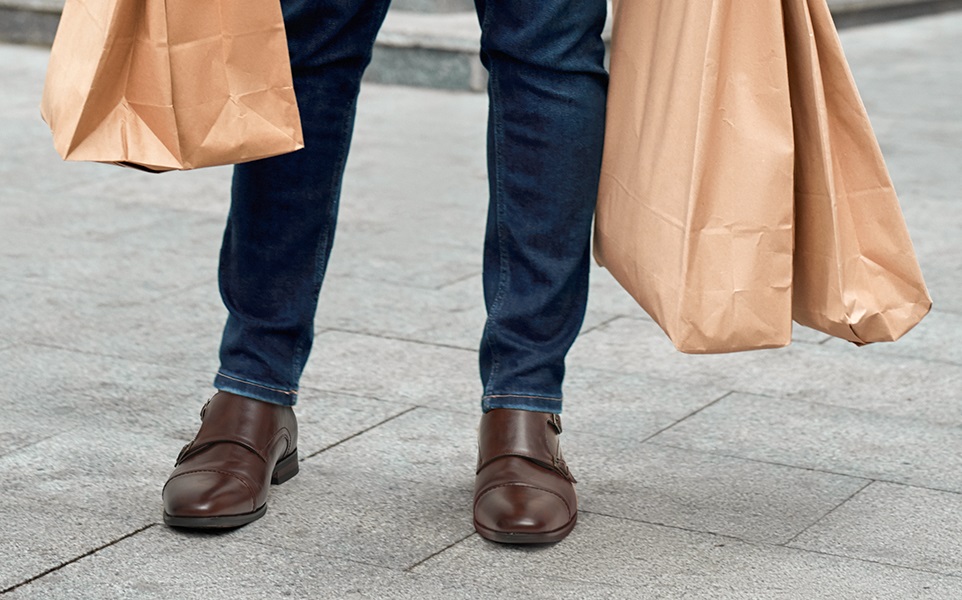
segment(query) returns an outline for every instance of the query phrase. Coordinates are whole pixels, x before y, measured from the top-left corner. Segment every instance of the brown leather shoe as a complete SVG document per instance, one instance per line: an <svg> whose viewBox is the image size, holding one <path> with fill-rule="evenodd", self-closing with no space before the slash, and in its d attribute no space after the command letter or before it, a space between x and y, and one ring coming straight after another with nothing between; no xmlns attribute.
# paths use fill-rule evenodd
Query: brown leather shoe
<svg viewBox="0 0 962 600"><path fill-rule="evenodd" d="M475 488L474 511L474 526L482 537L495 542L518 544L550 543L560 541L574 528L577 517L577 499L573 485L575 481L561 455L558 437L562 430L560 417L554 414L508 409L494 409L482 416L479 434L479 456Z"/></svg>
<svg viewBox="0 0 962 600"><path fill-rule="evenodd" d="M193 528L233 528L252 522L265 514L269 485L286 482L298 472L296 419L291 408L260 401L226 392L217 392L201 410L202 425L196 437L183 448L177 459L175 468L163 489L164 521L169 526Z"/></svg>

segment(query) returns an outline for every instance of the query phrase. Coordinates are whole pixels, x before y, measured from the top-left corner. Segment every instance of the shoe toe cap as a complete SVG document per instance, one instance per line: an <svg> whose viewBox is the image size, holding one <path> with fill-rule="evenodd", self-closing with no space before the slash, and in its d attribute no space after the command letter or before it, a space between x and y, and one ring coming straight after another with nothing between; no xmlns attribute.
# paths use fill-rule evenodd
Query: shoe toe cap
<svg viewBox="0 0 962 600"><path fill-rule="evenodd" d="M244 514L256 510L253 495L249 486L239 478L230 474L216 471L197 471L178 475L169 480L163 491L164 510L168 515L180 517L203 518Z"/></svg>
<svg viewBox="0 0 962 600"><path fill-rule="evenodd" d="M490 490L480 496L475 504L475 519L480 526L496 532L519 534L533 534L551 532L562 528L568 524L572 518L568 506L560 496L549 491L525 485L503 485Z"/></svg>

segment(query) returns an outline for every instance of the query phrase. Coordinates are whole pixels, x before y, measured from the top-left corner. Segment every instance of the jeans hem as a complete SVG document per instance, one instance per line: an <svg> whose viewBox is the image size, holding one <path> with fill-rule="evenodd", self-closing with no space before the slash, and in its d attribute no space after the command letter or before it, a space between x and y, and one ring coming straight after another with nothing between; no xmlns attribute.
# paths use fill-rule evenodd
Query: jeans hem
<svg viewBox="0 0 962 600"><path fill-rule="evenodd" d="M481 407L483 414L495 409L510 409L557 414L562 414L562 399L538 396L504 394L502 395L487 395L482 398Z"/></svg>
<svg viewBox="0 0 962 600"><path fill-rule="evenodd" d="M216 375L213 384L215 388L221 391L228 392L266 402L283 406L294 406L297 401L297 390L286 391L235 377L219 371Z"/></svg>

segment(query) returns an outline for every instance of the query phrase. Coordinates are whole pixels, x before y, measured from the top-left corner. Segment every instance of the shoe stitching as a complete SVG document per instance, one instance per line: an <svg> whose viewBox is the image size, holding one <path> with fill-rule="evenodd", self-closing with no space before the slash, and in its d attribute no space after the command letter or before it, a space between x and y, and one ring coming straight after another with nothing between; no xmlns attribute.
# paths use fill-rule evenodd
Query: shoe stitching
<svg viewBox="0 0 962 600"><path fill-rule="evenodd" d="M269 461L264 450L256 448L245 440L231 437L222 437L206 441L206 442L200 446L192 447L186 452L182 451L182 455L178 457L178 461L174 466L179 466L199 452L216 446L220 444L233 444L247 450L252 453L265 463ZM198 437L200 437L200 431L190 445L191 446L196 443ZM274 439L270 441L273 443Z"/></svg>
<svg viewBox="0 0 962 600"><path fill-rule="evenodd" d="M495 394L493 395L487 395L483 396L483 399L517 398L526 399L530 399L551 400L560 402L564 399L560 398L543 396L515 394ZM542 412L540 411L530 411L533 412Z"/></svg>
<svg viewBox="0 0 962 600"><path fill-rule="evenodd" d="M560 458L560 447L558 454L552 455L552 463L549 465L540 459L525 454L515 453L504 453L497 455L480 464L481 457L479 455L479 465L476 470L476 476L499 460L505 458L520 458L535 466L554 474L560 475L566 480L573 484L577 482L563 458Z"/></svg>
<svg viewBox="0 0 962 600"><path fill-rule="evenodd" d="M298 392L297 390L284 390L263 385L225 374L221 371L218 371L217 374L227 379L267 390L272 391L290 396L296 396Z"/></svg>
<svg viewBox="0 0 962 600"><path fill-rule="evenodd" d="M524 487L548 493L553 495L560 499L565 506L568 513L571 514L571 506L561 495L554 491L526 483L522 482L508 482L483 489L477 496L474 503L475 509L479 501L490 492L501 488L510 487Z"/></svg>

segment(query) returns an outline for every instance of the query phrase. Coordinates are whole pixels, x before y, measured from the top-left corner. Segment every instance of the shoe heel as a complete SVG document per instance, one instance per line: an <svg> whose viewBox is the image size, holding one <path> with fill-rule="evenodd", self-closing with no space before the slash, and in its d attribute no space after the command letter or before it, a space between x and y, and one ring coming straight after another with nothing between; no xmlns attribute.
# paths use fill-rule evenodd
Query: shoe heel
<svg viewBox="0 0 962 600"><path fill-rule="evenodd" d="M299 470L299 463L296 449L291 454L281 460L276 464L271 477L271 484L276 485L282 484L295 476Z"/></svg>

